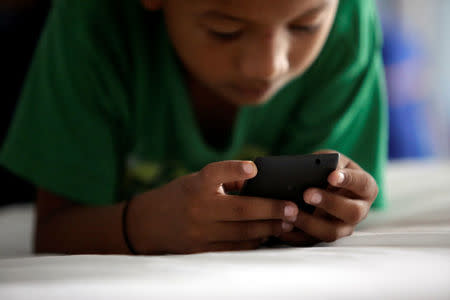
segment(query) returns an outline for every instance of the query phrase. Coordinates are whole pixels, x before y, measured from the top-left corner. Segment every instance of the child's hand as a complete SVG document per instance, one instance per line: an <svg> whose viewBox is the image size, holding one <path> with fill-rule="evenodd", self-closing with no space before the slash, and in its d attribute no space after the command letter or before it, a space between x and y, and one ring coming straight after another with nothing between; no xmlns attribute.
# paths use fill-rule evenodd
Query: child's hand
<svg viewBox="0 0 450 300"><path fill-rule="evenodd" d="M316 207L315 211L312 215L302 211L299 212L298 217L294 224L300 230L282 234L279 238L283 241L295 245L310 245L321 241L330 242L352 234L356 225L365 219L378 193L377 183L371 175L366 172L358 165L347 157L341 154L337 170L331 173L328 178L330 186L327 190L312 188L305 191L304 196L305 202ZM321 151L320 153L332 153L335 151Z"/></svg>
<svg viewBox="0 0 450 300"><path fill-rule="evenodd" d="M226 194L223 187L240 187L243 181L256 176L257 170L253 162L243 161L224 161L210 164L197 173L181 177L160 188L149 191L134 198L130 205L128 213L128 231L130 240L137 252L144 254L157 253L189 253L209 251L252 249L258 247L263 239L273 236L278 236L283 232L291 231L298 212L297 206L292 202L252 197L235 196Z"/></svg>

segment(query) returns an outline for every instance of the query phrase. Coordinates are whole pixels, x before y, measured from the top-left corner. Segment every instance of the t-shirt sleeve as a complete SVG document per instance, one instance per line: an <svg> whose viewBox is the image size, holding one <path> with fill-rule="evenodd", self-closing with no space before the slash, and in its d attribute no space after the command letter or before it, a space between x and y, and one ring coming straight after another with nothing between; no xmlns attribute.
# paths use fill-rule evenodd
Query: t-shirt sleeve
<svg viewBox="0 0 450 300"><path fill-rule="evenodd" d="M126 96L126 89L118 74L118 64L111 63L114 53L113 48L103 33L100 20L96 25L92 16L93 10L87 3L92 1L55 1L54 7L50 14L26 81L22 95L6 140L1 150L0 161L2 165L39 187L49 190L76 202L94 205L102 205L117 202L117 193L120 176L122 145L121 129L123 125L116 108Z"/></svg>
<svg viewBox="0 0 450 300"><path fill-rule="evenodd" d="M380 192L372 207L381 208L385 206L384 192L384 171L387 159L387 101L383 66L381 54L382 36L375 6L372 1L340 1L340 8L328 41L317 61L304 76L304 85L302 89L302 99L286 129L279 154L307 153L322 149L333 149L345 154L356 162L376 179Z"/></svg>

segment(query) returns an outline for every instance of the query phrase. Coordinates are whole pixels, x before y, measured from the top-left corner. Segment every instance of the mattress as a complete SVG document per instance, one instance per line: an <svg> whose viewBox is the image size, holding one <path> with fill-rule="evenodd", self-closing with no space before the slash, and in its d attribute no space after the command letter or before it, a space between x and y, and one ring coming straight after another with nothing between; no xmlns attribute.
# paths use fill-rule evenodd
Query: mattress
<svg viewBox="0 0 450 300"><path fill-rule="evenodd" d="M33 255L31 250L33 221L33 205L10 206L0 210L0 299L231 299L272 299L276 298L291 299L311 298L322 299L450 299L450 161L403 161L389 164L387 175L388 208L384 211L372 211L366 220L361 223L353 235L332 243L322 243L313 247L301 248L288 247L260 249L252 251L209 253L190 255L139 256L111 255Z"/></svg>

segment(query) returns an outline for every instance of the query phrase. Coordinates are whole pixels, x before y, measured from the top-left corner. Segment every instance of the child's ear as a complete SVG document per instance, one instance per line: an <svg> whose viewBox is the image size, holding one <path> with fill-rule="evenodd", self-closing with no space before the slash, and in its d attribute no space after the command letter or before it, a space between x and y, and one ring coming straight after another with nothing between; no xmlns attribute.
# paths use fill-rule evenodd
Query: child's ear
<svg viewBox="0 0 450 300"><path fill-rule="evenodd" d="M141 0L142 5L147 9L153 11L161 9L163 0Z"/></svg>

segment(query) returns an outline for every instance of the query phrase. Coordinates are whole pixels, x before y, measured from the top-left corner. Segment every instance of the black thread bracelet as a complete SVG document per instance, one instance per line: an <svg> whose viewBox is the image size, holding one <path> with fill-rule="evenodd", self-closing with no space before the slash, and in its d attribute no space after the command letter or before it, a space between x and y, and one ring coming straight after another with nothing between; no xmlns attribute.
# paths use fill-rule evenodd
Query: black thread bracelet
<svg viewBox="0 0 450 300"><path fill-rule="evenodd" d="M129 250L133 255L138 255L138 254L132 245L129 239L127 229L127 214L130 202L132 201L130 200L129 200L125 202L125 203L122 214L122 226L123 236L125 243Z"/></svg>

